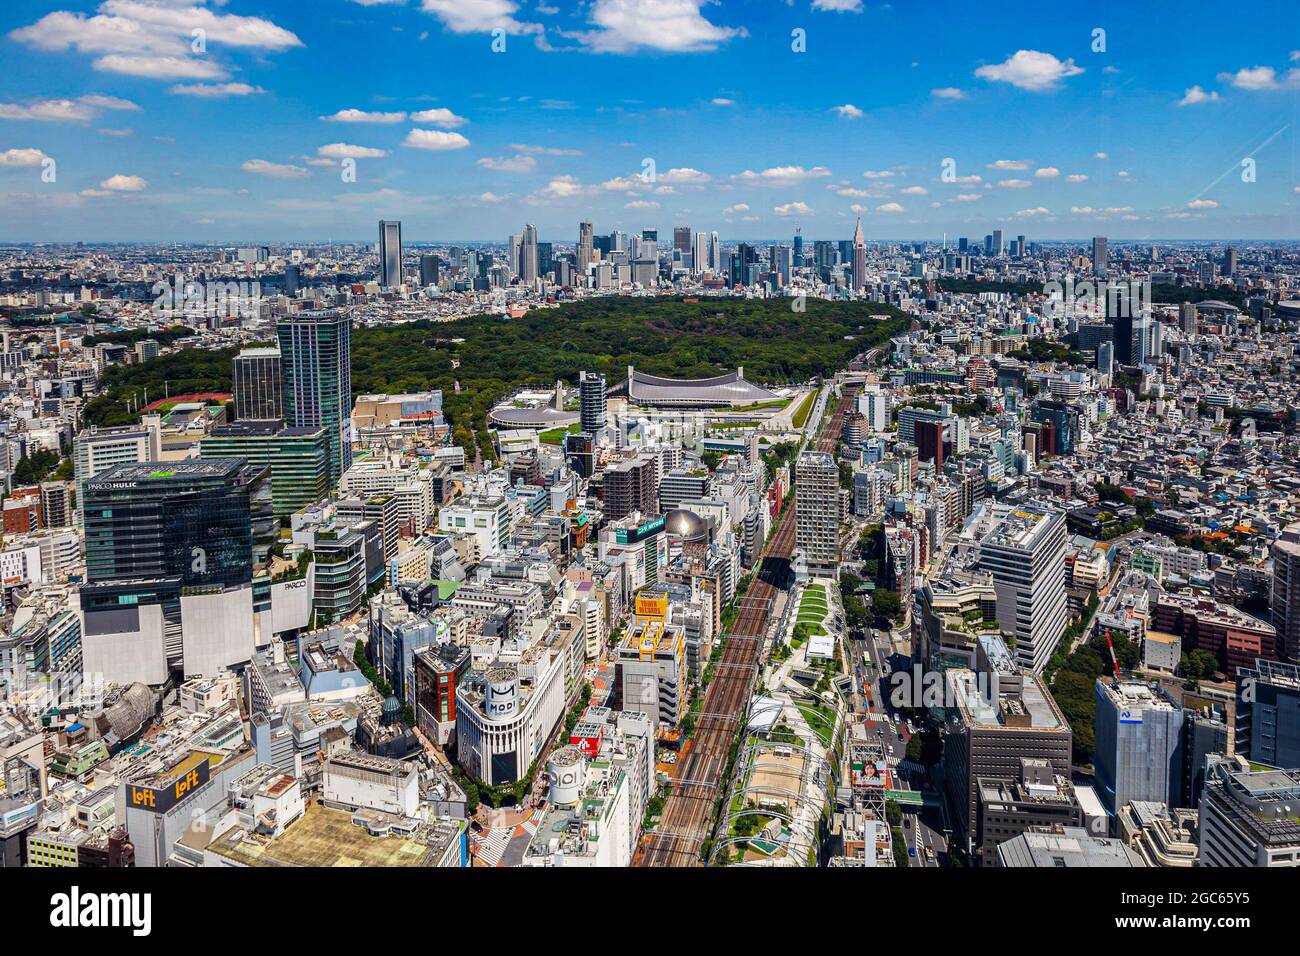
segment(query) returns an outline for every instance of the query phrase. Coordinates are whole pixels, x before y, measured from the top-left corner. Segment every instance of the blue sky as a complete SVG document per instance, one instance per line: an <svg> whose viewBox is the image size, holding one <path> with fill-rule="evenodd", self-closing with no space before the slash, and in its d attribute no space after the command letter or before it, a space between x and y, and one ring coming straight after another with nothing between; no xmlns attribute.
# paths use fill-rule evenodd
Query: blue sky
<svg viewBox="0 0 1300 956"><path fill-rule="evenodd" d="M784 237L800 225L806 238L848 238L859 213L868 238L981 237L996 227L1032 238L1300 239L1300 4L1263 0L1234 11L1219 3L1172 2L1064 4L874 3L850 0L591 0L587 2L490 0L5 0L0 21L0 241L101 240L260 241L373 238L376 219L400 217L409 240L499 240L533 221L543 239L572 241L579 219L592 219L598 232L687 224L731 239Z"/></svg>

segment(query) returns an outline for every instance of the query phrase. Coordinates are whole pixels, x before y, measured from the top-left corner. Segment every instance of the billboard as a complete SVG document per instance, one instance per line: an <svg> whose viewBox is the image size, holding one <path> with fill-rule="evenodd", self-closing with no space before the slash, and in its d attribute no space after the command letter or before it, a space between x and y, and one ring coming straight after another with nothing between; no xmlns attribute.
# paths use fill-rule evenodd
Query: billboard
<svg viewBox="0 0 1300 956"><path fill-rule="evenodd" d="M166 813L190 794L209 781L210 773L209 761L205 759L169 784L157 787L150 787L127 784L127 801L129 807L142 809L155 813Z"/></svg>

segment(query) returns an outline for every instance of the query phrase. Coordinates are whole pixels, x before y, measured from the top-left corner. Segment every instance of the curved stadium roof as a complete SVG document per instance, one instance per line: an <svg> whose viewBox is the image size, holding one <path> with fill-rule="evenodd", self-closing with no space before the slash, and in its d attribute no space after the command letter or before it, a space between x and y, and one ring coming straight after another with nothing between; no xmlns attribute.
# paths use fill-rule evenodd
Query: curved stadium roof
<svg viewBox="0 0 1300 956"><path fill-rule="evenodd" d="M629 399L635 404L645 405L740 406L777 400L778 396L767 389L747 381L743 377L743 369L712 378L681 380L658 377L631 370L627 386Z"/></svg>
<svg viewBox="0 0 1300 956"><path fill-rule="evenodd" d="M579 421L580 415L576 412L562 411L547 406L518 408L514 407L500 407L493 409L490 413L491 420L501 426L509 428L542 428L547 429L567 426Z"/></svg>

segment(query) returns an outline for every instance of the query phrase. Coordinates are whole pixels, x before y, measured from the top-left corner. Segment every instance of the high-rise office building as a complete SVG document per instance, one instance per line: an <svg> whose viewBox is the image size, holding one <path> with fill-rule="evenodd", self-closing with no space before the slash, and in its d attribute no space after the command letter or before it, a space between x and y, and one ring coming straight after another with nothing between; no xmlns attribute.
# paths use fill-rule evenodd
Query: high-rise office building
<svg viewBox="0 0 1300 956"><path fill-rule="evenodd" d="M420 255L420 283L422 287L426 287L437 284L439 280L439 260L436 254L425 254Z"/></svg>
<svg viewBox="0 0 1300 956"><path fill-rule="evenodd" d="M158 464L121 465L95 476L86 485L85 556L89 583L178 579L181 587L230 586L249 582L252 576L254 553L254 514L266 469L239 459L207 459Z"/></svg>
<svg viewBox="0 0 1300 956"><path fill-rule="evenodd" d="M606 427L606 380L603 374L582 371L580 375L579 393L581 430L593 436L597 435Z"/></svg>
<svg viewBox="0 0 1300 956"><path fill-rule="evenodd" d="M293 264L287 264L285 270L284 286L283 287L285 295L291 297L295 296L301 285L301 275L300 266Z"/></svg>
<svg viewBox="0 0 1300 956"><path fill-rule="evenodd" d="M1227 247L1224 252L1223 271L1223 275L1227 277L1235 277L1237 270L1237 251L1232 247Z"/></svg>
<svg viewBox="0 0 1300 956"><path fill-rule="evenodd" d="M288 426L325 429L329 449L328 480L332 487L352 463L350 408L351 404L350 353L351 325L347 315L339 310L303 311L282 319L276 324L282 359L285 422Z"/></svg>
<svg viewBox="0 0 1300 956"><path fill-rule="evenodd" d="M999 228L993 230L992 237L992 251L994 256L1002 256L1006 252L1005 247L1003 230Z"/></svg>
<svg viewBox="0 0 1300 956"><path fill-rule="evenodd" d="M526 224L520 239L519 266L519 274L524 283L530 285L536 283L539 274L538 269L537 228L532 224Z"/></svg>
<svg viewBox="0 0 1300 956"><path fill-rule="evenodd" d="M1183 709L1165 696L1158 686L1132 681L1120 682L1099 678L1096 683L1096 771L1099 792L1111 812L1117 814L1132 801L1146 801L1175 804L1182 784Z"/></svg>
<svg viewBox="0 0 1300 956"><path fill-rule="evenodd" d="M379 225L379 242L378 246L379 266L379 283L381 287L390 288L400 285L402 280L402 242L400 221L388 221L380 220Z"/></svg>
<svg viewBox="0 0 1300 956"><path fill-rule="evenodd" d="M853 241L853 269L852 284L855 289L863 289L866 285L866 253L864 236L859 215L857 219Z"/></svg>
<svg viewBox="0 0 1300 956"><path fill-rule="evenodd" d="M1145 348L1143 337L1144 329L1141 323L1141 316L1136 314L1139 307L1123 284L1109 286L1105 291L1105 319L1114 329L1115 361L1121 365L1135 365L1141 361Z"/></svg>
<svg viewBox="0 0 1300 956"><path fill-rule="evenodd" d="M583 221L579 225L579 236L576 251L575 260L576 282L580 285L584 285L587 279L590 266L594 259L594 235L592 223Z"/></svg>
<svg viewBox="0 0 1300 956"><path fill-rule="evenodd" d="M839 469L832 455L825 452L806 450L799 454L795 467L796 547L803 556L810 570L833 574L839 562L838 544L839 534Z"/></svg>
<svg viewBox="0 0 1300 956"><path fill-rule="evenodd" d="M711 231L709 238L709 247L707 269L716 275L722 274L722 257L719 233L716 231Z"/></svg>
<svg viewBox="0 0 1300 956"><path fill-rule="evenodd" d="M86 483L97 475L118 465L158 461L161 457L161 421L157 415L144 415L140 426L97 428L92 425L75 438L73 455L78 509L84 515Z"/></svg>
<svg viewBox="0 0 1300 956"><path fill-rule="evenodd" d="M121 465L91 479L87 485L85 531L86 581L78 591L85 625L82 642L84 671L118 682L163 683L170 667L187 676L212 676L249 660L256 646L268 640L272 621L263 616L259 639L258 614L271 608L265 590L254 597L253 565L269 551L278 525L273 517L265 468L240 459L209 459L160 464Z"/></svg>
<svg viewBox="0 0 1300 956"><path fill-rule="evenodd" d="M328 472L329 452L326 434L322 427L287 427L279 420L242 420L218 427L200 441L200 459L242 458L268 470L272 496L272 510L277 515L286 516L321 501L329 492Z"/></svg>
<svg viewBox="0 0 1300 956"><path fill-rule="evenodd" d="M1004 633L1014 636L1016 657L1021 667L1036 674L1041 673L1051 657L1067 625L1067 606L1065 588L1065 557L1067 537L1064 514L1054 511L1033 511L1001 504L988 505L978 524L980 568L993 576L999 626Z"/></svg>
<svg viewBox="0 0 1300 956"><path fill-rule="evenodd" d="M708 235L702 231L695 234L692 256L692 274L699 275L708 271Z"/></svg>
<svg viewBox="0 0 1300 956"><path fill-rule="evenodd" d="M1096 367L1098 371L1103 374L1108 375L1112 373L1115 360L1114 351L1114 343L1111 341L1106 341L1099 344L1096 349Z"/></svg>
<svg viewBox="0 0 1300 956"><path fill-rule="evenodd" d="M1273 624L1277 632L1279 649L1285 659L1294 663L1300 663L1300 521L1286 526L1272 547L1273 575L1270 606Z"/></svg>
<svg viewBox="0 0 1300 956"><path fill-rule="evenodd" d="M804 249L802 232L800 227L796 227L793 242L793 256L795 267L802 267L803 263Z"/></svg>
<svg viewBox="0 0 1300 956"><path fill-rule="evenodd" d="M244 348L232 361L232 378L234 398L234 416L236 420L278 420L284 418L283 403L283 383L280 351L276 348Z"/></svg>
<svg viewBox="0 0 1300 956"><path fill-rule="evenodd" d="M1237 673L1237 697L1235 735L1235 752L1245 757L1253 763L1289 769L1300 769L1300 666L1258 658L1253 668L1238 668Z"/></svg>
<svg viewBox="0 0 1300 956"><path fill-rule="evenodd" d="M1106 237L1093 237L1092 244L1092 268L1094 276L1102 278L1107 277L1108 265L1108 250Z"/></svg>
<svg viewBox="0 0 1300 956"><path fill-rule="evenodd" d="M691 228L688 224L687 226L675 226L673 232L673 249L685 255L690 254L692 250L692 232Z"/></svg>

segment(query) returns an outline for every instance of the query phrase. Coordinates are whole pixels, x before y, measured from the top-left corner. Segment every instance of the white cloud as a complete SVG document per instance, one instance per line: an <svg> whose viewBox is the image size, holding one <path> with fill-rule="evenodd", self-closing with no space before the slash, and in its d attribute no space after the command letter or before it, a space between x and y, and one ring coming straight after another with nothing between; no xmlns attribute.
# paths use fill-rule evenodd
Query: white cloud
<svg viewBox="0 0 1300 956"><path fill-rule="evenodd" d="M1215 209L1219 207L1219 202L1207 199L1196 199L1187 203L1187 208L1195 210L1206 209Z"/></svg>
<svg viewBox="0 0 1300 956"><path fill-rule="evenodd" d="M873 171L869 170L862 173L863 177L872 180L893 178L896 174L894 171L888 170Z"/></svg>
<svg viewBox="0 0 1300 956"><path fill-rule="evenodd" d="M1098 152L1094 153L1094 158L1100 160L1106 160L1110 157L1108 153L1103 151Z"/></svg>
<svg viewBox="0 0 1300 956"><path fill-rule="evenodd" d="M408 117L404 111L390 112L373 112L352 108L340 110L328 116L321 116L320 119L327 122L393 124L403 122Z"/></svg>
<svg viewBox="0 0 1300 956"><path fill-rule="evenodd" d="M1089 177L1085 174L1071 174L1066 177L1066 181L1070 183L1081 183L1087 181Z"/></svg>
<svg viewBox="0 0 1300 956"><path fill-rule="evenodd" d="M1181 107L1211 102L1220 102L1221 98L1217 91L1207 93L1198 85L1194 85L1186 90L1184 96L1175 104Z"/></svg>
<svg viewBox="0 0 1300 956"><path fill-rule="evenodd" d="M111 191L120 192L138 192L147 188L148 182L142 177L135 175L128 175L118 173L100 182L100 188Z"/></svg>
<svg viewBox="0 0 1300 956"><path fill-rule="evenodd" d="M242 96L265 93L263 88L240 82L229 82L218 84L180 84L172 86L167 92L178 95L184 95L205 98L223 98L231 96Z"/></svg>
<svg viewBox="0 0 1300 956"><path fill-rule="evenodd" d="M743 203L739 203L723 209L723 213L727 215L748 212L750 209L750 205ZM1297 187L1297 191L1300 192L1300 187Z"/></svg>
<svg viewBox="0 0 1300 956"><path fill-rule="evenodd" d="M505 200L507 197L488 191L481 194L477 197L480 202L491 203L496 203Z"/></svg>
<svg viewBox="0 0 1300 956"><path fill-rule="evenodd" d="M736 104L733 99L721 97L711 99L711 104L718 106L730 106Z"/></svg>
<svg viewBox="0 0 1300 956"><path fill-rule="evenodd" d="M830 12L860 12L862 8L862 0L812 0L812 9Z"/></svg>
<svg viewBox="0 0 1300 956"><path fill-rule="evenodd" d="M1300 69L1289 70L1285 75L1279 78L1276 70L1270 66L1256 66L1239 70L1235 73L1220 73L1217 78L1223 82L1229 82L1236 88L1248 91L1264 91L1300 85Z"/></svg>
<svg viewBox="0 0 1300 956"><path fill-rule="evenodd" d="M1027 169L1030 165L1028 161L1022 160L1012 160L1000 159L986 165L986 168L995 170L1006 171L1022 171Z"/></svg>
<svg viewBox="0 0 1300 956"><path fill-rule="evenodd" d="M568 148L550 147L529 144L511 143L509 148L519 153L554 156L577 156L582 155L580 150Z"/></svg>
<svg viewBox="0 0 1300 956"><path fill-rule="evenodd" d="M459 133L412 128L403 143L404 146L432 151L443 151L463 149L470 145L470 141Z"/></svg>
<svg viewBox="0 0 1300 956"><path fill-rule="evenodd" d="M304 167L288 164L280 164L261 159L252 159L241 164L241 169L246 172L278 179L297 179L304 178L310 175L309 170Z"/></svg>
<svg viewBox="0 0 1300 956"><path fill-rule="evenodd" d="M1049 209L1042 206L1019 210L1016 214L1016 218L1033 218L1039 216L1048 216L1052 214Z"/></svg>
<svg viewBox="0 0 1300 956"><path fill-rule="evenodd" d="M635 200L624 204L624 209L656 209L660 208L660 203L654 201L642 200Z"/></svg>
<svg viewBox="0 0 1300 956"><path fill-rule="evenodd" d="M966 203L978 201L982 199L982 194L978 193L962 193L955 196L955 201Z"/></svg>
<svg viewBox="0 0 1300 956"><path fill-rule="evenodd" d="M52 12L29 26L14 30L9 36L17 41L45 51L64 51L72 48L82 53L148 53L181 54L189 50L193 29L202 29L210 43L223 47L276 51L304 45L296 35L263 18L220 14L188 0L104 0L93 16L63 11Z"/></svg>
<svg viewBox="0 0 1300 956"><path fill-rule="evenodd" d="M139 111L139 106L131 101L115 97L93 94L71 99L47 99L30 101L26 103L0 103L0 119L17 120L82 122L92 120L106 110Z"/></svg>
<svg viewBox="0 0 1300 956"><path fill-rule="evenodd" d="M687 185L699 185L711 181L712 176L690 167L669 168L669 170L657 176L657 181L667 183Z"/></svg>
<svg viewBox="0 0 1300 956"><path fill-rule="evenodd" d="M774 213L780 216L806 216L813 215L813 209L803 202L796 201L774 207Z"/></svg>
<svg viewBox="0 0 1300 956"><path fill-rule="evenodd" d="M831 172L828 168L820 166L808 168L801 166L782 166L769 168L756 172L748 169L732 177L735 180L752 185L785 186L805 181L809 179L829 176Z"/></svg>
<svg viewBox="0 0 1300 956"><path fill-rule="evenodd" d="M1056 178L1060 176L1060 170L1055 167L1042 167L1035 170L1034 177L1043 179L1052 178Z"/></svg>
<svg viewBox="0 0 1300 956"><path fill-rule="evenodd" d="M745 32L739 29L716 25L701 13L702 0L595 0L590 13L590 22L598 29L578 34L577 38L594 52L625 53L644 47L670 52L696 52L713 50L720 44ZM458 5L466 0L446 0Z"/></svg>
<svg viewBox="0 0 1300 956"><path fill-rule="evenodd" d="M1084 215L1104 217L1129 213L1133 213L1133 207L1129 206L1095 208L1087 206L1072 206L1071 213L1075 215Z"/></svg>
<svg viewBox="0 0 1300 956"><path fill-rule="evenodd" d="M832 108L832 111L837 113L843 118L854 120L858 119L865 115L863 111L854 105L846 103Z"/></svg>
<svg viewBox="0 0 1300 956"><path fill-rule="evenodd" d="M530 172L536 168L537 162L534 157L524 154L520 154L512 157L484 157L477 160L476 165L494 171L514 173L525 173Z"/></svg>
<svg viewBox="0 0 1300 956"><path fill-rule="evenodd" d="M166 56L110 54L94 61L93 66L98 71L154 79L179 79L208 80L223 79L228 76L228 72L212 60L193 59L180 56Z"/></svg>
<svg viewBox="0 0 1300 956"><path fill-rule="evenodd" d="M1028 188L1033 184L1028 180L1016 178L1000 180L997 185L1001 188L1012 189L1017 189Z"/></svg>
<svg viewBox="0 0 1300 956"><path fill-rule="evenodd" d="M920 196L924 195L928 195L928 190L921 186L910 186L900 190L900 193L904 195L916 195Z"/></svg>
<svg viewBox="0 0 1300 956"><path fill-rule="evenodd" d="M466 118L460 116L445 108L435 108L411 113L409 119L415 123L426 124L445 129L453 129L461 127L469 122Z"/></svg>
<svg viewBox="0 0 1300 956"><path fill-rule="evenodd" d="M542 196L546 198L569 198L582 193L586 190L575 177L567 175L553 178L541 192Z"/></svg>
<svg viewBox="0 0 1300 956"><path fill-rule="evenodd" d="M485 33L500 29L511 35L540 34L543 30L542 24L522 22L514 17L520 6L511 0L422 0L421 9L437 17L451 31L458 34Z"/></svg>
<svg viewBox="0 0 1300 956"><path fill-rule="evenodd" d="M965 98L965 94L960 88L954 87L943 87L931 90L931 95L936 98L943 99L961 100Z"/></svg>
<svg viewBox="0 0 1300 956"><path fill-rule="evenodd" d="M1061 80L1083 73L1084 69L1076 65L1072 58L1062 61L1050 53L1031 50L1020 50L1001 63L982 66L975 70L975 77L997 82L1006 82L1020 89L1036 92L1050 91L1057 88Z"/></svg>
<svg viewBox="0 0 1300 956"><path fill-rule="evenodd" d="M31 167L40 165L47 157L41 150L33 148L12 148L0 153L0 167Z"/></svg>
<svg viewBox="0 0 1300 956"><path fill-rule="evenodd" d="M381 149L343 143L334 143L321 146L317 150L317 155L321 157L336 160L348 158L354 159L371 158L381 158L388 155L388 151Z"/></svg>
<svg viewBox="0 0 1300 956"><path fill-rule="evenodd" d="M900 213L905 212L905 208L897 202L890 202L876 206L876 211L882 213Z"/></svg>

